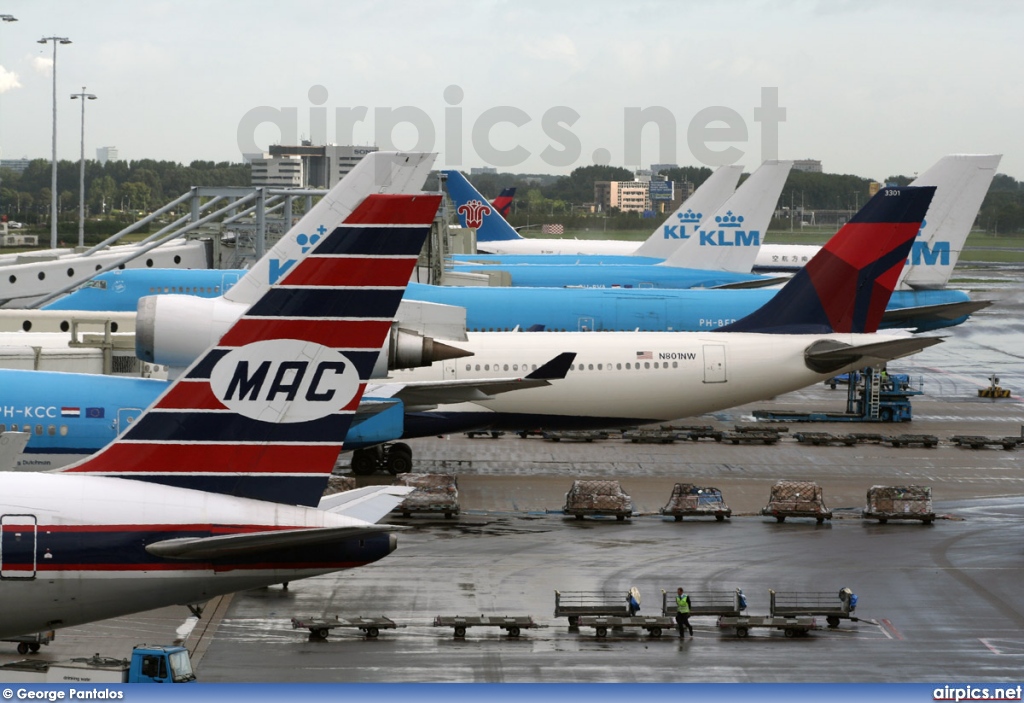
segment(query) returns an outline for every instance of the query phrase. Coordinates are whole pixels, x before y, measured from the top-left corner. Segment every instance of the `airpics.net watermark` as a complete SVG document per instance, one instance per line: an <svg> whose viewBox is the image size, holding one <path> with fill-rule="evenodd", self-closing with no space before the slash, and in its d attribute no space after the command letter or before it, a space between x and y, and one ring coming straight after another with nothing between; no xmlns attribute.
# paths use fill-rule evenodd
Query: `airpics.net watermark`
<svg viewBox="0 0 1024 703"><path fill-rule="evenodd" d="M467 116L461 105L466 93L459 85L449 85L443 92L445 107L440 143L435 122L424 109L412 105L373 108L373 141L380 150L400 150L395 143L395 130L416 135L416 144L400 148L405 151L442 151L444 166L459 168L467 162L463 147L467 128L474 155L469 161L502 168L519 166L535 155L517 140L509 148L499 148L491 141L496 128L507 134L510 125L518 136L536 128L533 114L512 105L491 106L474 116ZM686 147L697 162L712 167L736 163L748 154L739 146L748 143L749 128L743 114L732 108L718 105L699 109L685 126ZM536 155L548 166L562 168L593 164L608 165L612 160L612 151L605 147L593 148L588 161L583 160L583 144L572 128L583 118L579 112L569 106L553 106L544 111L539 120L540 130L549 143ZM648 125L656 127L658 160L662 163L677 163L678 154L679 122L673 112L664 106L622 107L622 164L640 167L643 132ZM334 108L334 139L328 139L328 90L316 84L309 89L308 127L311 144L353 144L357 124L366 122L371 109L365 106ZM268 124L278 129L281 145L299 145L299 108L259 106L246 111L237 128L237 145L243 155L265 152L256 143L256 131ZM753 107L753 121L760 125L760 161L778 159L780 124L786 120L786 108L779 105L777 87L761 87L760 104Z"/></svg>

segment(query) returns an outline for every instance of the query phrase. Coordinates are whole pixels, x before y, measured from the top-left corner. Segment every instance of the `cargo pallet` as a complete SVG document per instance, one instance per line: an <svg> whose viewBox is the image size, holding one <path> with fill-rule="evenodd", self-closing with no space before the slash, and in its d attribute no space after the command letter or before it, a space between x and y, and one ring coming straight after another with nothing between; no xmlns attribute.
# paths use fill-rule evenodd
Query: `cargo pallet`
<svg viewBox="0 0 1024 703"><path fill-rule="evenodd" d="M530 615L520 616L490 616L486 615L474 616L443 616L437 615L432 623L436 627L451 627L455 638L464 638L469 627L498 627L506 631L509 637L519 637L522 630L540 627Z"/></svg>
<svg viewBox="0 0 1024 703"><path fill-rule="evenodd" d="M686 483L678 483L674 485L672 494L667 505L659 510L661 515L674 517L675 521L682 521L683 517L713 517L719 522L731 517L731 510L725 503L721 492L718 488L710 487L701 487Z"/></svg>
<svg viewBox="0 0 1024 703"><path fill-rule="evenodd" d="M1024 437L1009 436L998 438L983 436L975 436L957 435L949 438L949 441L961 447L969 447L973 449L979 449L989 445L998 445L1007 450L1012 450L1024 442Z"/></svg>
<svg viewBox="0 0 1024 703"><path fill-rule="evenodd" d="M322 639L326 639L334 628L354 628L360 630L369 638L376 638L381 630L392 629L406 626L397 624L392 620L384 616L374 617L367 617L357 616L349 618L341 618L336 615L332 617L291 618L293 629L307 629L312 636Z"/></svg>

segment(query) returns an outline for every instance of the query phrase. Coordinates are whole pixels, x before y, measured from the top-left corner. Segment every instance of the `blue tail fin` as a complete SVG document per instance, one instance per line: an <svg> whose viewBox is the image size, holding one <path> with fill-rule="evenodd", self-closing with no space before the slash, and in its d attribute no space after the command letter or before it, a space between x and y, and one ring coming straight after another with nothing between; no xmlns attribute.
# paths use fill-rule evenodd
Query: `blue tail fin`
<svg viewBox="0 0 1024 703"><path fill-rule="evenodd" d="M448 193L455 205L462 226L477 229L477 242L520 239L522 238L497 211L468 181L458 170L446 170L442 172L446 176Z"/></svg>

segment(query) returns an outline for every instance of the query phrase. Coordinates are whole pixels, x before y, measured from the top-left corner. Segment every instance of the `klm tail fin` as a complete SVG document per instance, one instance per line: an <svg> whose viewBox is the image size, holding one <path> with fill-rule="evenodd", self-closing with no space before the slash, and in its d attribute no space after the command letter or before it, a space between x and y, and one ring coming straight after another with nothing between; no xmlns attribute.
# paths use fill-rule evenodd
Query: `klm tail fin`
<svg viewBox="0 0 1024 703"><path fill-rule="evenodd" d="M501 216L507 219L513 201L516 193L516 187L510 187L502 190L498 197L493 200L491 204Z"/></svg>
<svg viewBox="0 0 1024 703"><path fill-rule="evenodd" d="M521 239L522 238L495 209L468 181L458 170L446 170L441 172L446 176L447 191L454 204L462 226L477 229L477 242Z"/></svg>
<svg viewBox="0 0 1024 703"><path fill-rule="evenodd" d="M911 183L912 186L935 186L937 190L911 250L910 256L897 288L926 289L942 288L947 284L1000 162L1001 155L959 155L946 155Z"/></svg>
<svg viewBox="0 0 1024 703"><path fill-rule="evenodd" d="M743 169L741 165L727 165L719 168L709 176L683 204L632 253L636 256L640 256L666 259L687 240L696 234L702 221L720 208L734 193Z"/></svg>
<svg viewBox="0 0 1024 703"><path fill-rule="evenodd" d="M792 166L793 161L765 161L717 210L704 218L697 230L661 265L745 273L750 273L765 234Z"/></svg>
<svg viewBox="0 0 1024 703"><path fill-rule="evenodd" d="M231 326L218 344L197 359L123 434L93 457L65 469L70 472L96 473L288 504L317 506L439 205L441 196L372 194L353 206L353 211L311 243L307 252Z"/></svg>
<svg viewBox="0 0 1024 703"><path fill-rule="evenodd" d="M871 333L876 331L917 232L935 192L935 187L909 187L883 188L841 229L803 269L761 308L719 331L777 333Z"/></svg>

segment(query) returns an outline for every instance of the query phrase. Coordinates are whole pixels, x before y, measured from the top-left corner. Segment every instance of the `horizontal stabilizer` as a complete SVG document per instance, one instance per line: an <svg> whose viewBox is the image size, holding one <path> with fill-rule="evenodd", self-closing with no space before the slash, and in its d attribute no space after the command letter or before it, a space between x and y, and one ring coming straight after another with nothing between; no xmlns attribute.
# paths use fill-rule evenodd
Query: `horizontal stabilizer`
<svg viewBox="0 0 1024 703"><path fill-rule="evenodd" d="M765 277L748 280L732 282L711 287L710 289L715 290L750 289L755 289L786 284L792 277L790 276L765 276Z"/></svg>
<svg viewBox="0 0 1024 703"><path fill-rule="evenodd" d="M832 373L844 368L856 368L879 365L889 361L916 353L941 342L942 338L932 337L900 337L872 343L854 346L835 340L818 340L805 350L805 362L808 368L819 373Z"/></svg>
<svg viewBox="0 0 1024 703"><path fill-rule="evenodd" d="M952 320L969 315L992 305L992 301L959 301L959 302L891 309L887 309L883 315L883 322L892 326L904 321L911 321L918 325L922 322Z"/></svg>
<svg viewBox="0 0 1024 703"><path fill-rule="evenodd" d="M369 486L362 488L338 493L324 497L320 502L319 509L375 524L401 503L408 494L416 489L411 486Z"/></svg>
<svg viewBox="0 0 1024 703"><path fill-rule="evenodd" d="M255 554L336 542L354 536L396 531L406 529L398 526L366 524L362 525L296 529L225 535L200 538L181 538L161 541L145 546L146 551L155 556L173 559L191 560L196 559L214 559Z"/></svg>

